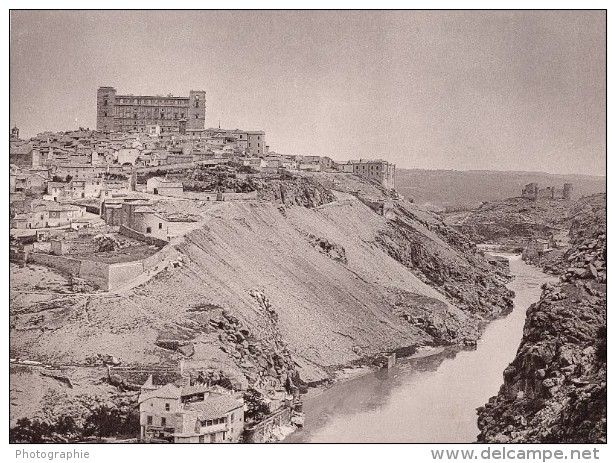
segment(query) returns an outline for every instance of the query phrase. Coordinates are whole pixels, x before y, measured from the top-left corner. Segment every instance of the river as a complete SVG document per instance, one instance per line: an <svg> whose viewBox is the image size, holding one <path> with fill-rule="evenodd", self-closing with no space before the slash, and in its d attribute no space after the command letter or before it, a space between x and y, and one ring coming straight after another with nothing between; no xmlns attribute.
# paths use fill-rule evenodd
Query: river
<svg viewBox="0 0 616 463"><path fill-rule="evenodd" d="M509 256L511 272L515 277L507 286L515 292L514 307L510 314L489 322L475 350L450 347L435 355L404 361L389 370L381 370L350 380L338 383L321 393L304 401L305 422L304 427L291 435L283 442L353 442L464 443L475 442L478 434L476 408L485 404L491 396L496 395L502 383L502 372L514 357L520 342L528 306L539 299L542 284L553 279L536 268L526 265L519 256Z"/></svg>

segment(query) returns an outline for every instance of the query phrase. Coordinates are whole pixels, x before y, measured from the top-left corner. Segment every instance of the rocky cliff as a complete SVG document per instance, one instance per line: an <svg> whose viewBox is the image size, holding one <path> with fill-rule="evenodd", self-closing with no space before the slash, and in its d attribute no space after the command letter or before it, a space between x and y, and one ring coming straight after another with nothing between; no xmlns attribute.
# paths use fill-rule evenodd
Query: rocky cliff
<svg viewBox="0 0 616 463"><path fill-rule="evenodd" d="M572 208L571 247L564 253L561 278L558 284L545 286L540 301L529 307L522 341L515 358L504 372L504 382L499 394L478 410L479 442L542 442L593 443L606 441L606 212L605 194L580 199Z"/></svg>

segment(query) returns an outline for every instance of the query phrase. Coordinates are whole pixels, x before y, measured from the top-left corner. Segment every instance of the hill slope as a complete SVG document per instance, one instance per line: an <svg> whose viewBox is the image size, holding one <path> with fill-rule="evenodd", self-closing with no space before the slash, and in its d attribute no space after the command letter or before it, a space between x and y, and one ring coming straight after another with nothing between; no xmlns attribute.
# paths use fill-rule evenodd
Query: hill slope
<svg viewBox="0 0 616 463"><path fill-rule="evenodd" d="M386 191L349 175L324 175L273 186L260 192L265 201L220 203L203 211L203 224L172 245L181 257L181 265L167 269L143 285L121 294L64 295L61 306L44 310L12 304L11 355L65 365L81 366L96 365L96 354L111 354L127 365L169 366L174 369L182 358L188 371L220 374L230 379L236 388L257 387L294 381L316 382L328 378L333 370L352 363L369 362L382 353L421 345L461 343L478 337L480 323L509 309L511 302L504 270L485 261L470 242L446 226L441 219L408 202L393 200ZM387 206L385 216L373 208L375 201Z"/></svg>

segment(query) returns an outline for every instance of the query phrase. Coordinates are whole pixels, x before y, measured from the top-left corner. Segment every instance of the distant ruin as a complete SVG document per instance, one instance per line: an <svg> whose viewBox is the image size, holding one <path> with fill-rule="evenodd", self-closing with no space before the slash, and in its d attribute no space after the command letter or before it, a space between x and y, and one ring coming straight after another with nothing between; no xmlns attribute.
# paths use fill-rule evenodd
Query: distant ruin
<svg viewBox="0 0 616 463"><path fill-rule="evenodd" d="M537 183L529 183L524 186L521 197L533 200L542 199L554 199L571 200L573 188L573 184L569 183L565 183L562 189L554 187L539 188Z"/></svg>

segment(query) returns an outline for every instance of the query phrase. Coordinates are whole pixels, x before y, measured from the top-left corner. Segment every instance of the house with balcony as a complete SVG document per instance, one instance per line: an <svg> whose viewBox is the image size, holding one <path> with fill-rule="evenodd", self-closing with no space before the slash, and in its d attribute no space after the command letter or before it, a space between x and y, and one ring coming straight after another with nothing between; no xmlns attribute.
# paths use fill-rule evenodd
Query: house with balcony
<svg viewBox="0 0 616 463"><path fill-rule="evenodd" d="M244 423L244 407L243 400L234 396L230 393L214 392L206 385L186 386L181 387L170 383L158 388L152 385L151 375L142 387L138 402L140 414L141 439L145 441L155 440L165 440L176 443L204 443L237 442L243 431Z"/></svg>

